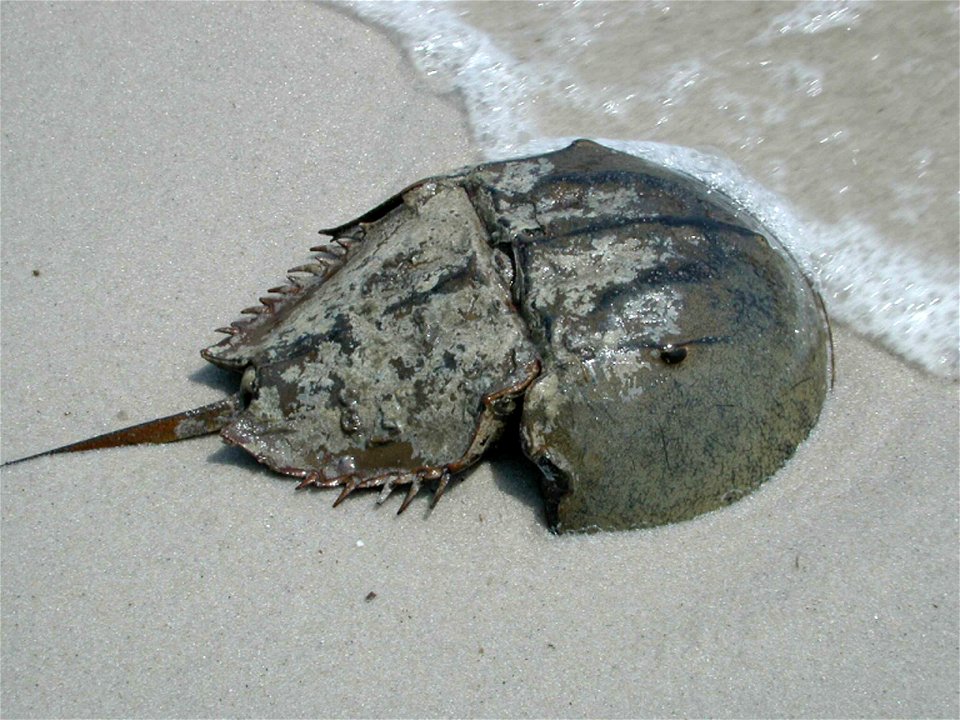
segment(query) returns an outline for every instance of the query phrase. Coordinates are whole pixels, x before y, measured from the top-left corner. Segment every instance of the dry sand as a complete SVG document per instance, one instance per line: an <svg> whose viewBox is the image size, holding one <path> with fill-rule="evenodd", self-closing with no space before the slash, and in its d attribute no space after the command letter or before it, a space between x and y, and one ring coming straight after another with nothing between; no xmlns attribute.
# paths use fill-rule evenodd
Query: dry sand
<svg viewBox="0 0 960 720"><path fill-rule="evenodd" d="M723 511L654 531L556 538L545 530L532 471L515 459L483 464L430 512L426 496L397 518L398 498L376 509L371 495L356 497L333 511L331 493L302 493L215 439L43 459L5 469L2 476L2 716L958 716L958 397L955 383L932 379L839 326L836 330L837 384L814 435L782 473L753 496ZM196 355L220 327L304 257L317 227L345 220L416 178L476 160L455 100L432 97L385 36L327 7L285 5L283 13L258 5L48 5L2 4L2 447L4 460L214 399L228 385Z"/></svg>

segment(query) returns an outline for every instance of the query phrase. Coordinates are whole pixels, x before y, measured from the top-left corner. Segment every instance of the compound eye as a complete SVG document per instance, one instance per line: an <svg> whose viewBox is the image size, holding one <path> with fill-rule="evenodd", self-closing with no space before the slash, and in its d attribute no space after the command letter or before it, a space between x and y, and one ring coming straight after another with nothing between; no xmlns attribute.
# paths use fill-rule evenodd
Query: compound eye
<svg viewBox="0 0 960 720"><path fill-rule="evenodd" d="M659 357L666 365L675 365L681 363L687 356L687 349L682 346L666 345L659 349Z"/></svg>

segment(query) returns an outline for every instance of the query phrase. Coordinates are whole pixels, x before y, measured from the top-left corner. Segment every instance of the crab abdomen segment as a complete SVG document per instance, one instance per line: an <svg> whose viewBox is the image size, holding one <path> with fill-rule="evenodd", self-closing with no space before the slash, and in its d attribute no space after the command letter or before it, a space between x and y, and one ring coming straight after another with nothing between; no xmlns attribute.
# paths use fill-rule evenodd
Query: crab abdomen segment
<svg viewBox="0 0 960 720"><path fill-rule="evenodd" d="M420 185L407 192L405 203L365 229L365 237L342 268L297 303L264 337L251 338L242 349L256 370L256 383L249 406L221 432L229 442L240 445L277 471L301 477L319 473L317 480L336 484L340 478L371 479L452 466L468 456L481 424L490 433L490 423L481 423L485 396L524 382L537 356L510 297L508 280L498 269L495 254L464 190L456 184L439 182Z"/></svg>

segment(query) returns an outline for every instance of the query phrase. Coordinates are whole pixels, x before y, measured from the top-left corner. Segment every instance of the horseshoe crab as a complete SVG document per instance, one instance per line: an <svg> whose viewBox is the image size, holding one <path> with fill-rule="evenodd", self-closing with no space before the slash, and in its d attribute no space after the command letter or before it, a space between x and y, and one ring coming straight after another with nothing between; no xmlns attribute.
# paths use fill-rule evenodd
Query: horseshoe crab
<svg viewBox="0 0 960 720"><path fill-rule="evenodd" d="M401 513L426 482L435 484L434 502L452 479L477 462L513 416L518 416L523 451L540 469L548 522L556 532L638 528L682 520L731 502L757 487L786 461L816 422L830 380L829 329L821 301L794 261L759 224L695 180L583 139L558 152L478 166L417 182L354 221L323 231L333 241L314 249L316 261L298 267L241 319L220 330L228 337L201 352L206 361L241 374L239 392L219 402L49 451L40 455L147 442L168 442L216 431L277 472L300 479L299 487L342 487L334 506L358 488L379 488L382 503L398 485L407 487Z"/></svg>

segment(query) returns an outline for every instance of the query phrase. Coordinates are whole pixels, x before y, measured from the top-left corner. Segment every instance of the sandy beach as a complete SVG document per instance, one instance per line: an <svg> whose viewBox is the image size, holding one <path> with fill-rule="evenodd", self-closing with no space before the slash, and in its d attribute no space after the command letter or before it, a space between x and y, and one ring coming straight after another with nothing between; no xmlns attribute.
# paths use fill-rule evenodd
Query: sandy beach
<svg viewBox="0 0 960 720"><path fill-rule="evenodd" d="M894 355L841 322L834 324L836 384L813 434L784 469L750 498L692 521L647 531L556 537L546 529L534 468L506 453L478 466L431 511L426 493L398 517L399 496L377 508L373 494L358 495L333 510L334 492L303 492L213 436L188 442L45 458L2 470L0 546L0 713L5 717L957 717L958 651L958 386ZM318 228L348 220L417 179L481 159L457 95L436 93L384 32L326 5L34 4L2 3L2 216L0 256L0 427L3 461L221 398L236 381L204 363L197 352L221 337L212 333L307 258ZM900 128L913 110L892 106L877 124ZM800 160L787 189L815 185ZM941 244L926 250L948 264L954 250ZM939 190L956 197L955 176Z"/></svg>

